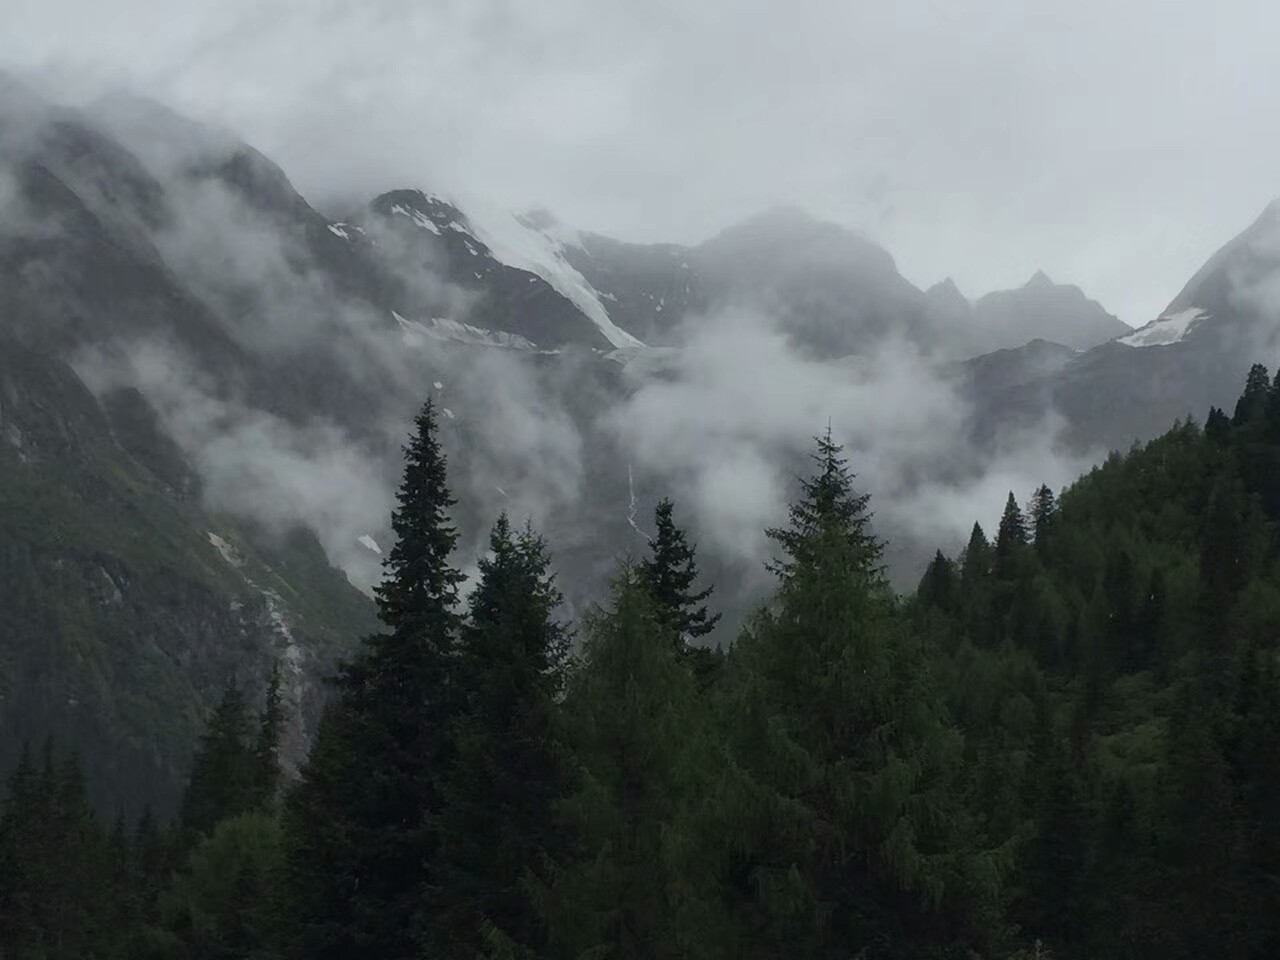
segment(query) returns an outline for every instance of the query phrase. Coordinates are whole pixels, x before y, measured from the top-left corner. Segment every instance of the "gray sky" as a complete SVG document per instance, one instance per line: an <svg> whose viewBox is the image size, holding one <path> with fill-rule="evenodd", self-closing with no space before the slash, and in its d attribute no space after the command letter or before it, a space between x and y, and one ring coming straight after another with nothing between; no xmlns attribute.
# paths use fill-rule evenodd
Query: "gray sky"
<svg viewBox="0 0 1280 960"><path fill-rule="evenodd" d="M968 296L1022 283L1040 266L1056 280L1074 282L1133 325L1152 319L1210 253L1251 221L1280 188L1280 6L1257 0L1071 0L903 0L877 4L808 0L658 0L629 4L571 0L5 0L0 68L33 71L60 85L132 84L197 116L222 121L273 157L313 197L343 189L364 194L399 185L481 193L508 205L544 204L575 225L638 240L696 241L766 205L788 201L865 231L888 247L909 279L924 286L952 274Z"/></svg>

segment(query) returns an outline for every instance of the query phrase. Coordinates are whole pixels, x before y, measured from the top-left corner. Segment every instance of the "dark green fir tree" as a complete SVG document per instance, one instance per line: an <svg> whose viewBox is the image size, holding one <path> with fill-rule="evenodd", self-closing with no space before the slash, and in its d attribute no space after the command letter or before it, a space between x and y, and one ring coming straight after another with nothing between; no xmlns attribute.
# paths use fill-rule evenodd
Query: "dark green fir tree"
<svg viewBox="0 0 1280 960"><path fill-rule="evenodd" d="M380 960L420 955L429 920L426 909L435 888L439 838L434 822L440 808L437 788L452 759L451 723L457 714L460 690L453 675L459 618L455 608L463 576L449 561L458 536L447 512L456 504L446 485L446 460L439 444L435 411L429 400L416 418L391 524L398 538L386 561L387 577L375 592L384 631L367 638L356 656L339 669L336 698L323 718L310 756L286 804L285 826L293 913L298 927L294 953L302 958L343 958L357 956Z"/></svg>

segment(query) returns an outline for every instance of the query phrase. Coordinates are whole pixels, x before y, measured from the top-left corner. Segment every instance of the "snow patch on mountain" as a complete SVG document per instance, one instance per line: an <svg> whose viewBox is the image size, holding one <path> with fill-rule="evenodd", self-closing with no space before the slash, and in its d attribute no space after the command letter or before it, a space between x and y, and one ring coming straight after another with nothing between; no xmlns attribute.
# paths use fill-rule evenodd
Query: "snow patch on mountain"
<svg viewBox="0 0 1280 960"><path fill-rule="evenodd" d="M236 549L222 537L209 530L207 536L209 541L215 548L227 563L236 568L242 567L244 562Z"/></svg>
<svg viewBox="0 0 1280 960"><path fill-rule="evenodd" d="M519 335L502 331L489 330L446 318L433 318L425 322L410 320L393 311L392 315L403 331L406 343L415 344L423 336L435 339L533 352L538 352L535 344Z"/></svg>
<svg viewBox="0 0 1280 960"><path fill-rule="evenodd" d="M380 555L383 551L373 537L365 533L358 538L358 542L372 552Z"/></svg>
<svg viewBox="0 0 1280 960"><path fill-rule="evenodd" d="M645 346L620 348L601 354L603 359L614 362L639 379L646 379L657 375L661 372L672 369L679 359L681 352L678 348L666 347L651 347Z"/></svg>
<svg viewBox="0 0 1280 960"><path fill-rule="evenodd" d="M531 221L505 212L486 210L482 204L468 203L467 216L473 237L487 247L494 258L510 266L528 271L539 276L592 320L614 347L633 347L644 346L641 341L614 324L603 304L601 296L564 257L566 247L580 245L577 233L558 224L533 226Z"/></svg>
<svg viewBox="0 0 1280 960"><path fill-rule="evenodd" d="M407 217L420 228L439 236L442 235L439 227L428 217L423 213L415 209L398 204L391 206L391 214Z"/></svg>
<svg viewBox="0 0 1280 960"><path fill-rule="evenodd" d="M1144 347L1173 344L1181 341L1202 321L1210 317L1206 312L1198 308L1192 308L1158 318L1125 337L1118 338L1118 342L1135 347Z"/></svg>
<svg viewBox="0 0 1280 960"><path fill-rule="evenodd" d="M207 531L208 540L228 564L240 570L245 584L258 593L264 600L268 618L272 628L285 643L284 656L290 667L289 688L295 698L300 695L302 679L301 665L305 654L298 644L288 621L288 611L284 600L276 590L261 586L244 572L245 561L242 555L225 539L212 531ZM239 609L234 604L232 609Z"/></svg>
<svg viewBox="0 0 1280 960"><path fill-rule="evenodd" d="M583 247L579 234L546 216L514 215L470 196L461 202L414 191L402 193L402 201L389 206L390 215L406 217L417 226L437 236L449 230L461 234L463 248L472 256L482 260L487 259L533 274L528 281L535 284L540 278L568 300L593 322L613 347L639 347L642 342L615 324L603 304L603 297L564 256L567 247Z"/></svg>

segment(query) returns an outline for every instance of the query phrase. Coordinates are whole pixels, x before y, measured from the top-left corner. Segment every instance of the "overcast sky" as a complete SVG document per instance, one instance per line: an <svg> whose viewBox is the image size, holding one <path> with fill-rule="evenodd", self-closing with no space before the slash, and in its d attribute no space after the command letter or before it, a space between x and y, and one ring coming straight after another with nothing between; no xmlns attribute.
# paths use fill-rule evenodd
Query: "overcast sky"
<svg viewBox="0 0 1280 960"><path fill-rule="evenodd" d="M1280 6L1259 0L980 0L897 0L875 3L828 0L649 0L628 4L588 0L4 0L0 68L34 71L60 85L132 84L191 113L228 124L283 165L305 194L370 193L397 185L482 194L511 206L547 205L569 223L630 239L696 241L765 206L784 201L860 229L886 245L910 280L925 286L951 274L969 296L1022 283L1040 266L1058 281L1075 282L1132 325L1152 319L1210 253L1251 221L1280 187Z"/></svg>

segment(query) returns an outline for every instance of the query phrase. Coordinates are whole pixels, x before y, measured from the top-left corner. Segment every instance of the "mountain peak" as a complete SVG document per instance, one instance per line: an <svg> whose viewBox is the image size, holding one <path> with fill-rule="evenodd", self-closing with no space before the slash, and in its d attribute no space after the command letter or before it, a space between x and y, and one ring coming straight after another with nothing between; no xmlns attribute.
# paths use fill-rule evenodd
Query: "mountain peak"
<svg viewBox="0 0 1280 960"><path fill-rule="evenodd" d="M1263 293L1267 278L1280 271L1280 197L1269 202L1251 224L1212 255L1161 314L1161 318L1198 307L1212 317L1221 318L1241 314L1242 304L1251 304L1243 313L1257 315L1259 306L1268 315L1270 298Z"/></svg>
<svg viewBox="0 0 1280 960"><path fill-rule="evenodd" d="M948 276L941 281L931 286L927 292L933 294L941 296L965 298L952 277Z"/></svg>
<svg viewBox="0 0 1280 960"><path fill-rule="evenodd" d="M798 206L792 205L776 205L744 219L721 233L730 233L749 234L792 237L815 234L830 226Z"/></svg>
<svg viewBox="0 0 1280 960"><path fill-rule="evenodd" d="M927 299L937 308L953 313L967 313L971 306L969 300L965 297L951 277L945 279L929 287L925 293Z"/></svg>
<svg viewBox="0 0 1280 960"><path fill-rule="evenodd" d="M975 302L974 309L979 324L995 344L1014 346L1041 339L1076 349L1086 349L1130 332L1130 328L1075 286L1056 284L1041 270L1037 270L1029 282L1019 289L988 293Z"/></svg>
<svg viewBox="0 0 1280 960"><path fill-rule="evenodd" d="M806 264L810 268L821 265L831 269L848 269L853 265L882 274L897 274L897 267L891 255L861 231L827 220L821 219L795 205L779 205L752 216L724 230L700 246L700 252L738 263L739 268L750 273L782 255L794 265Z"/></svg>

